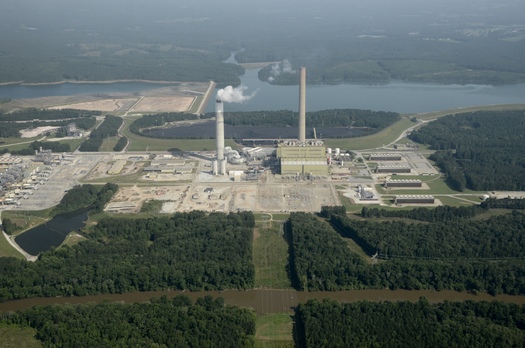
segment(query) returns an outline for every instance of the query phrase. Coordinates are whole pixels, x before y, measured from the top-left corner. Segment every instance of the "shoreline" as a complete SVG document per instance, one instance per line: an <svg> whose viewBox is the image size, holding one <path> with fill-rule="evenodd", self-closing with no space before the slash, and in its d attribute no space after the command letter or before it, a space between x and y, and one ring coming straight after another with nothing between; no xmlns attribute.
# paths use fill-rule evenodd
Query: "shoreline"
<svg viewBox="0 0 525 348"><path fill-rule="evenodd" d="M25 86L36 86L57 85L69 83L74 84L101 84L124 83L137 82L153 84L172 84L195 83L202 83L195 81L188 81L184 82L180 81L157 81L151 80L129 79L124 79L122 80L93 81L64 80L53 82L29 83L23 81L5 82L0 83L0 86L16 85Z"/></svg>

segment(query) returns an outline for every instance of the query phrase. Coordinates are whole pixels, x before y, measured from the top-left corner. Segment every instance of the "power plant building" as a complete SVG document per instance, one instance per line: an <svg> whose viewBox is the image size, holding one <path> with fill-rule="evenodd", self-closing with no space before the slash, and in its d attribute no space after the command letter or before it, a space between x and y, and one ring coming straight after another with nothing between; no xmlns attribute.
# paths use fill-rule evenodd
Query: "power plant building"
<svg viewBox="0 0 525 348"><path fill-rule="evenodd" d="M378 166L375 171L375 173L396 173L394 174L403 173L411 173L411 168L407 166Z"/></svg>
<svg viewBox="0 0 525 348"><path fill-rule="evenodd" d="M386 180L384 184L385 189L386 188L421 188L422 184L421 180Z"/></svg>
<svg viewBox="0 0 525 348"><path fill-rule="evenodd" d="M435 203L435 199L433 195L397 195L395 198L394 203L397 204L433 204Z"/></svg>
<svg viewBox="0 0 525 348"><path fill-rule="evenodd" d="M319 140L306 140L306 136L305 132L306 126L306 113L305 109L306 101L306 69L301 66L300 71L299 96L299 128L297 141L292 140L278 144L276 155L279 161L281 175L297 175L295 174L306 175L310 174L317 175L328 175L329 169L327 164L326 149L323 142Z"/></svg>
<svg viewBox="0 0 525 348"><path fill-rule="evenodd" d="M374 154L370 154L369 156L369 160L372 161L400 161L402 160L402 156L399 154L380 153L376 153Z"/></svg>
<svg viewBox="0 0 525 348"><path fill-rule="evenodd" d="M325 152L324 142L312 140L299 146L296 142L292 141L279 144L277 148L277 157L280 161L281 173L282 175L301 174L328 175L328 167Z"/></svg>

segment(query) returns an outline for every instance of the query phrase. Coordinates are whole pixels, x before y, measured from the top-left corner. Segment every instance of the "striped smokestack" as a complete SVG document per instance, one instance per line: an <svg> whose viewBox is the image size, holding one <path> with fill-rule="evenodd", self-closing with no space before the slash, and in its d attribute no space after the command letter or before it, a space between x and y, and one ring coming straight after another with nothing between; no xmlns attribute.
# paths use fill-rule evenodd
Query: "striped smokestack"
<svg viewBox="0 0 525 348"><path fill-rule="evenodd" d="M300 75L299 98L299 131L298 138L299 142L305 142L306 124L306 84L306 68L301 66L300 71Z"/></svg>

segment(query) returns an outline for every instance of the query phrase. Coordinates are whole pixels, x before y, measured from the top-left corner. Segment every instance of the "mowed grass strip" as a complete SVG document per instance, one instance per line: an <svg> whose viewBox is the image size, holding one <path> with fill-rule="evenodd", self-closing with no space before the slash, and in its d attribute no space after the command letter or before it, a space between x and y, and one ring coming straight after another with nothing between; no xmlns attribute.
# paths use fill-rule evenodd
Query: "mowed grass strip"
<svg viewBox="0 0 525 348"><path fill-rule="evenodd" d="M288 260L288 245L284 238L281 223L273 221L268 221L264 222L258 221L254 233L253 256L253 260L255 268L255 288L291 289L291 283L287 272Z"/></svg>
<svg viewBox="0 0 525 348"><path fill-rule="evenodd" d="M282 313L275 314L269 314L257 317L256 343L255 347L260 348L291 348L296 347L293 338L293 319L290 314Z"/></svg>
<svg viewBox="0 0 525 348"><path fill-rule="evenodd" d="M327 147L356 150L374 149L390 143L397 139L405 130L416 124L407 118L403 118L389 127L375 134L362 137L338 139L325 139L325 144Z"/></svg>
<svg viewBox="0 0 525 348"><path fill-rule="evenodd" d="M4 236L3 233L0 233L0 257L14 257L20 259L25 259L25 257L14 248L11 245ZM2 337L1 333L1 329L0 332L0 337ZM0 343L0 347L4 347L1 345Z"/></svg>

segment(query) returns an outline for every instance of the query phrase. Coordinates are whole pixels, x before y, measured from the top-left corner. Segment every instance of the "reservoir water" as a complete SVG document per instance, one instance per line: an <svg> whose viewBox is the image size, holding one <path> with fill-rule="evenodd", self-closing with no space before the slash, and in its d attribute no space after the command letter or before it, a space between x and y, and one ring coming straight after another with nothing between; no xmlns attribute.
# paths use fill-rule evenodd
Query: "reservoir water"
<svg viewBox="0 0 525 348"><path fill-rule="evenodd" d="M87 217L88 209L83 209L71 213L61 214L56 216L51 220L41 225L35 227L23 233L15 238L15 242L23 249L31 255L37 255L42 252L48 250L53 246L57 247L64 241L66 237L71 231L75 231L83 227Z"/></svg>
<svg viewBox="0 0 525 348"><path fill-rule="evenodd" d="M500 86L478 85L441 85L393 81L383 85L361 85L353 84L331 85L307 85L307 111L314 111L330 109L365 109L377 111L393 111L401 113L419 113L482 105L525 103L525 83ZM118 82L116 83L71 83L48 85L0 85L0 98L32 98L50 96L63 96L81 94L94 94L136 92L169 86L169 84L160 84L141 82ZM298 110L298 86L274 86L258 80L258 69L247 71L241 78L241 84L246 87L245 95L255 93L251 99L241 104L225 104L225 111ZM206 110L211 113L215 108L210 102Z"/></svg>
<svg viewBox="0 0 525 348"><path fill-rule="evenodd" d="M405 114L410 113L419 113L452 109L463 107L497 104L510 104L525 103L525 83L501 86L477 85L442 85L394 81L383 85L361 85L353 84L331 85L307 85L306 94L306 111L314 111L332 109L362 109L378 111L392 111ZM293 110L298 111L298 86L273 86L258 79L258 70L248 70L241 78L242 85L246 87L245 95L256 94L249 100L241 104L225 104L225 111ZM213 111L213 105L208 105L207 111Z"/></svg>

